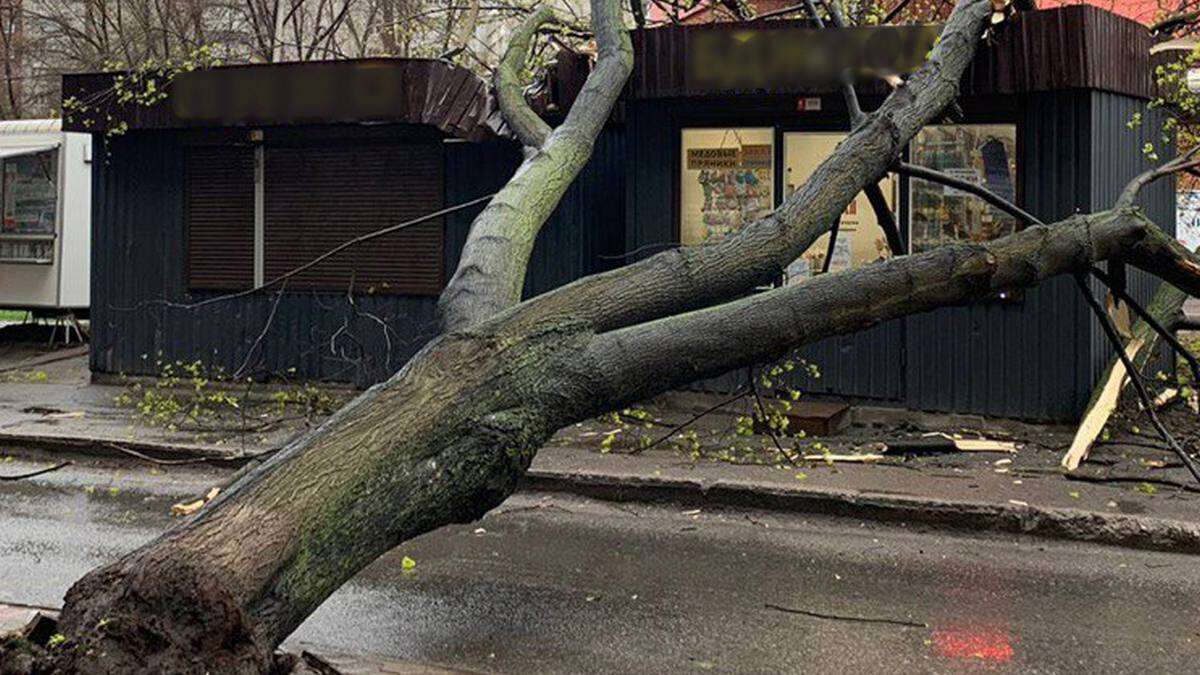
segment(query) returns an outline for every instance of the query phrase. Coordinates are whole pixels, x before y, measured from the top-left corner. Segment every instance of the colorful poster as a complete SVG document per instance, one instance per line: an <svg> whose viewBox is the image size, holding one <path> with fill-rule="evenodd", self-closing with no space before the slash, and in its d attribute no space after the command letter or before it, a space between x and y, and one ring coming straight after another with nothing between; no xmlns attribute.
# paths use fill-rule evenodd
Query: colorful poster
<svg viewBox="0 0 1200 675"><path fill-rule="evenodd" d="M848 204L839 221L839 234L830 263L830 271L852 269L889 257L891 252L874 210L865 194L861 193ZM820 164L833 153L837 146L845 137L845 133L825 132L789 132L784 135L784 173L785 189L788 194L800 189ZM828 251L828 235L823 235L814 242L801 258L807 260L811 274L819 273L825 266L825 258ZM897 182L890 173L879 184L887 204L895 211Z"/></svg>
<svg viewBox="0 0 1200 675"><path fill-rule="evenodd" d="M686 245L715 241L741 229L750 223L770 213L774 206L774 187L773 164L774 159L773 130L769 128L757 129L685 129L682 133L681 217L680 230L681 242Z"/></svg>

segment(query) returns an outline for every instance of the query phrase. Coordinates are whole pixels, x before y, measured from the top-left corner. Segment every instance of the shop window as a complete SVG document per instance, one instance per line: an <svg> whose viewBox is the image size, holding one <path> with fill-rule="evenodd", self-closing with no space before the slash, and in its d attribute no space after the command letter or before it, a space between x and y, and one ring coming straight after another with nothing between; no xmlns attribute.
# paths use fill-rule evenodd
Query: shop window
<svg viewBox="0 0 1200 675"><path fill-rule="evenodd" d="M58 148L9 157L1 161L3 218L0 224L0 261L51 264L54 258L54 244L57 228L58 174Z"/></svg>
<svg viewBox="0 0 1200 675"><path fill-rule="evenodd" d="M989 125L947 125L926 127L918 133L911 145L911 163L938 170L960 179L981 185L1012 202L1016 202L1016 127L1010 124ZM987 241L1011 234L1019 228L1014 217L961 190L914 178L911 182L910 232L912 253L922 252L950 243Z"/></svg>
<svg viewBox="0 0 1200 675"><path fill-rule="evenodd" d="M681 145L681 205L680 240L685 246L718 240L771 212L774 205L774 130L769 128L711 128L682 130Z"/></svg>
<svg viewBox="0 0 1200 675"><path fill-rule="evenodd" d="M891 252L875 212L865 194L861 192L847 207L840 219L839 230L829 267L831 272L853 269L889 257ZM838 144L847 136L843 133L822 133L799 132L784 134L784 184L785 198L803 185L820 164L833 153ZM786 274L788 283L795 283L819 273L824 267L829 245L829 233L820 237L802 256L787 267ZM879 183L889 208L895 213L897 186L896 178L889 174Z"/></svg>

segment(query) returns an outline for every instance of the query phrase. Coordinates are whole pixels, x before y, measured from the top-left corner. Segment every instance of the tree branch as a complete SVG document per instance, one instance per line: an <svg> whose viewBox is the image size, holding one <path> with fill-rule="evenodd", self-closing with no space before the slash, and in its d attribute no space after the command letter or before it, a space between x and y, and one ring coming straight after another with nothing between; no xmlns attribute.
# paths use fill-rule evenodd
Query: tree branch
<svg viewBox="0 0 1200 675"><path fill-rule="evenodd" d="M1143 410L1162 439L1179 458L1196 480L1200 482L1200 469L1163 424L1155 411L1153 400L1148 391L1132 358L1128 353L1109 315L1096 299L1087 284L1084 272L1077 272L1075 276L1078 285L1087 303L1099 321L1109 342L1125 369L1141 403Z"/></svg>
<svg viewBox="0 0 1200 675"><path fill-rule="evenodd" d="M463 250L459 266L439 300L439 309L443 326L447 331L462 330L489 318L519 302L529 259L538 233L590 157L596 139L605 124L633 67L632 41L622 22L620 0L592 0L592 19L598 47L597 62L563 123L549 134L474 222ZM527 128L531 142L537 135Z"/></svg>
<svg viewBox="0 0 1200 675"><path fill-rule="evenodd" d="M498 101L505 120L524 146L537 149L543 146L552 129L529 105L525 98L522 76L533 39L542 26L556 21L552 6L543 5L525 19L513 34L511 41L496 69L494 79Z"/></svg>
<svg viewBox="0 0 1200 675"><path fill-rule="evenodd" d="M1116 202L1116 207L1123 207L1132 206L1139 192L1150 184L1160 179L1181 171L1186 171L1200 166L1200 146L1194 146L1185 154L1161 165L1150 169L1137 176L1126 186Z"/></svg>
<svg viewBox="0 0 1200 675"><path fill-rule="evenodd" d="M973 57L978 39L991 13L989 0L960 0L925 65L915 73L857 128L775 212L719 242L675 249L613 271L588 277L533 299L497 321L530 325L569 317L586 322L600 332L615 329L726 301L775 279L822 234L866 185L885 173L914 135L956 98L961 75Z"/></svg>
<svg viewBox="0 0 1200 675"><path fill-rule="evenodd" d="M726 304L605 333L594 338L586 354L592 369L604 380L603 393L620 401L635 401L671 387L786 355L791 349L829 336L859 331L888 320L941 307L966 304L985 298L999 291L1030 287L1059 274L1088 271L1095 261L1122 258L1151 273L1167 270L1188 270L1187 275L1175 275L1176 286L1200 293L1200 259L1185 249L1173 247L1161 230L1134 209L1118 209L1093 215L1079 216L1047 226L1037 225L986 244L957 244L924 253L882 261L851 271L822 275L796 285L765 292Z"/></svg>

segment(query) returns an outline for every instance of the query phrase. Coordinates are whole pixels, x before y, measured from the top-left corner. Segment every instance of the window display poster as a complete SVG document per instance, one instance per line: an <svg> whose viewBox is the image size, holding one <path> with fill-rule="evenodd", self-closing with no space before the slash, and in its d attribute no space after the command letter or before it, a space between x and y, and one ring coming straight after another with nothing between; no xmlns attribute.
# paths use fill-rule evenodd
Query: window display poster
<svg viewBox="0 0 1200 675"><path fill-rule="evenodd" d="M774 131L770 128L707 128L682 130L681 211L680 235L682 244L688 245L717 240L770 213L774 206Z"/></svg>
<svg viewBox="0 0 1200 675"><path fill-rule="evenodd" d="M1010 201L1015 201L1016 169L1016 125L937 125L924 128L917 135L910 146L912 163L931 168L985 187ZM962 191L915 178L911 183L911 205L910 212L911 250L918 253L946 244L966 241L982 242L1013 233L1018 226L1015 218Z"/></svg>
<svg viewBox="0 0 1200 675"><path fill-rule="evenodd" d="M890 248L873 209L864 193L860 193L847 207L839 220L839 233L829 267L830 271L854 269L873 262L890 257ZM784 182L786 195L800 188L822 162L833 153L837 146L845 137L845 133L825 132L792 132L784 134ZM822 272L828 250L828 234L819 238L801 257L810 276ZM895 212L897 183L895 176L889 174L880 183L887 205ZM795 281L793 274L788 274L789 284Z"/></svg>

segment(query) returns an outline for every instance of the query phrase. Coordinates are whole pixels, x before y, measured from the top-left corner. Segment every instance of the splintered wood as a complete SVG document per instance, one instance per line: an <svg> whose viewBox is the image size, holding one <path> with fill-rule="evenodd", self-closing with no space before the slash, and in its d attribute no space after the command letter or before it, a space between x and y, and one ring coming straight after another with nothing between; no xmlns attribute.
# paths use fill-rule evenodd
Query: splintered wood
<svg viewBox="0 0 1200 675"><path fill-rule="evenodd" d="M1077 430L1070 447L1060 464L1069 471L1077 469L1080 463L1086 458L1091 447L1104 428L1118 404L1120 393L1129 378L1123 361L1118 359L1109 371L1098 398L1088 411ZM1126 357L1132 362L1144 343L1141 338L1135 338L1125 348Z"/></svg>
<svg viewBox="0 0 1200 675"><path fill-rule="evenodd" d="M924 437L940 438L944 439L953 445L955 449L961 452L983 452L1016 453L1018 449L1015 442L994 440L985 438L963 438L957 435L952 435L941 432L924 433Z"/></svg>
<svg viewBox="0 0 1200 675"><path fill-rule="evenodd" d="M189 502L182 502L172 505L170 513L174 516L188 516L200 510L204 505L217 497L220 492L220 488L214 487L206 494L204 498Z"/></svg>

